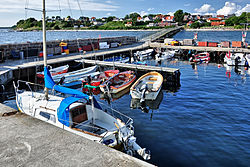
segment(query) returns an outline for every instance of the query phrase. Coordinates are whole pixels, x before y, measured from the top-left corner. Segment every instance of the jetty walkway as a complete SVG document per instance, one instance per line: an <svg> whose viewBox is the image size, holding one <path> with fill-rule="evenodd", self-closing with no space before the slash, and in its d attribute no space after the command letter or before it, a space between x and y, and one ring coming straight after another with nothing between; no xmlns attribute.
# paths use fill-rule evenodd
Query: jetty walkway
<svg viewBox="0 0 250 167"><path fill-rule="evenodd" d="M153 165L108 147L94 142L87 139L64 130L39 120L18 112L15 110L0 103L0 151L0 162L1 166L104 166L111 166L118 167L116 166L126 167L124 166L138 167L142 166L149 167Z"/></svg>
<svg viewBox="0 0 250 167"><path fill-rule="evenodd" d="M49 65L60 64L65 64L69 62L71 62L78 59L103 59L103 57L114 54L119 54L128 53L128 52L132 55L133 51L141 50L149 48L151 42L163 37L167 37L176 33L182 30L184 28L182 27L176 27L174 28L164 29L156 33L141 39L136 43L135 43L128 45L124 45L117 48L110 48L105 50L101 50L88 52L84 54L80 53L75 53L67 55L60 55L49 57L48 56L48 61L47 61ZM37 56L36 58L32 58L20 60L9 60L3 63L0 63L0 84L4 85L5 84L12 80L21 76L22 77L26 77L29 75L34 75L36 72L36 68L43 65L43 58L39 58ZM177 70L173 69L175 70L164 69L168 72L171 73ZM145 72L149 70L149 68L148 68L144 66L140 68L144 68ZM133 68L130 69L133 70ZM122 66L121 64L120 67Z"/></svg>
<svg viewBox="0 0 250 167"><path fill-rule="evenodd" d="M229 52L227 51L233 52L250 53L250 49L244 48L231 48L215 47L208 47L192 46L174 46L166 45L163 43L150 43L149 46L153 48L163 48L172 49L181 50L179 49L186 50L193 50L200 51L217 52Z"/></svg>

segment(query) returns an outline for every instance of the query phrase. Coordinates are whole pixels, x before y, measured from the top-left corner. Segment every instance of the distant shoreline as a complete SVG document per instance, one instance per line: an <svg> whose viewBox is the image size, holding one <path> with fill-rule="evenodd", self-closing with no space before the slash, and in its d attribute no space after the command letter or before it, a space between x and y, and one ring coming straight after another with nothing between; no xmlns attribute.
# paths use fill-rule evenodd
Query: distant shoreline
<svg viewBox="0 0 250 167"><path fill-rule="evenodd" d="M239 29L225 28L217 28L219 29L213 28L208 28L204 29L200 28L202 29L185 29L185 31L250 31L250 29L246 30L244 29Z"/></svg>
<svg viewBox="0 0 250 167"><path fill-rule="evenodd" d="M49 31L60 31L58 32L63 31L159 31L159 29L152 29L148 30L140 29L142 30L138 29L132 30L134 29L128 30L119 30L121 29L113 30L98 30L94 29L92 30L88 29L90 30L46 30Z"/></svg>

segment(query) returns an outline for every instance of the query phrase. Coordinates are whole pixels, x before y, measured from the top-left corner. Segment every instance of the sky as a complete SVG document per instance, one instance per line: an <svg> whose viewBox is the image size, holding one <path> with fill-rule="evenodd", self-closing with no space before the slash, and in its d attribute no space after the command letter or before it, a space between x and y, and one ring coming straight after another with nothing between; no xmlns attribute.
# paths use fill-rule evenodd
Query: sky
<svg viewBox="0 0 250 167"><path fill-rule="evenodd" d="M236 15L240 15L243 12L250 12L250 0L183 0L174 1L168 0L46 0L46 6L47 10L62 10L60 11L51 11L47 13L47 16L58 16L65 17L70 16L74 18L78 18L82 15L89 17L93 16L98 18L103 17L114 16L119 17L123 17L127 14L131 13L136 12L142 15L153 14L173 14L176 10L181 9L185 12L188 12L194 14L214 14L212 15L221 14L226 15L236 13ZM35 9L42 9L42 0L0 0L0 27L5 27L12 26L16 24L18 20L33 17L40 20L42 16L41 12L29 11L31 10L25 10L25 7Z"/></svg>

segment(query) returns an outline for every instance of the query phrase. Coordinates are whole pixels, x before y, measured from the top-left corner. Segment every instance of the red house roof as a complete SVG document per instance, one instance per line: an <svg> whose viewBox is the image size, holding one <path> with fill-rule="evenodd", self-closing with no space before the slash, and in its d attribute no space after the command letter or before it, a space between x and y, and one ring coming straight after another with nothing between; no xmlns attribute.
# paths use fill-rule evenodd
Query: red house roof
<svg viewBox="0 0 250 167"><path fill-rule="evenodd" d="M216 26L225 25L225 22L211 22L211 26Z"/></svg>
<svg viewBox="0 0 250 167"><path fill-rule="evenodd" d="M221 21L221 19L217 18L208 18L208 20L213 21Z"/></svg>

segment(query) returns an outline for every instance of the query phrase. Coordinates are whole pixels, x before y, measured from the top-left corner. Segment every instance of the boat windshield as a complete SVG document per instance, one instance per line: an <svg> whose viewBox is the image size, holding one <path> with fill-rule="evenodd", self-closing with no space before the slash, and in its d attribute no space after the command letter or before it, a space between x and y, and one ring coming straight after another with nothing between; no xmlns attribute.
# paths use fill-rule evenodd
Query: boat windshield
<svg viewBox="0 0 250 167"><path fill-rule="evenodd" d="M86 105L80 105L75 107L71 109L70 108L70 112L72 119L72 126L73 126L80 123L85 121L88 120L86 109Z"/></svg>

